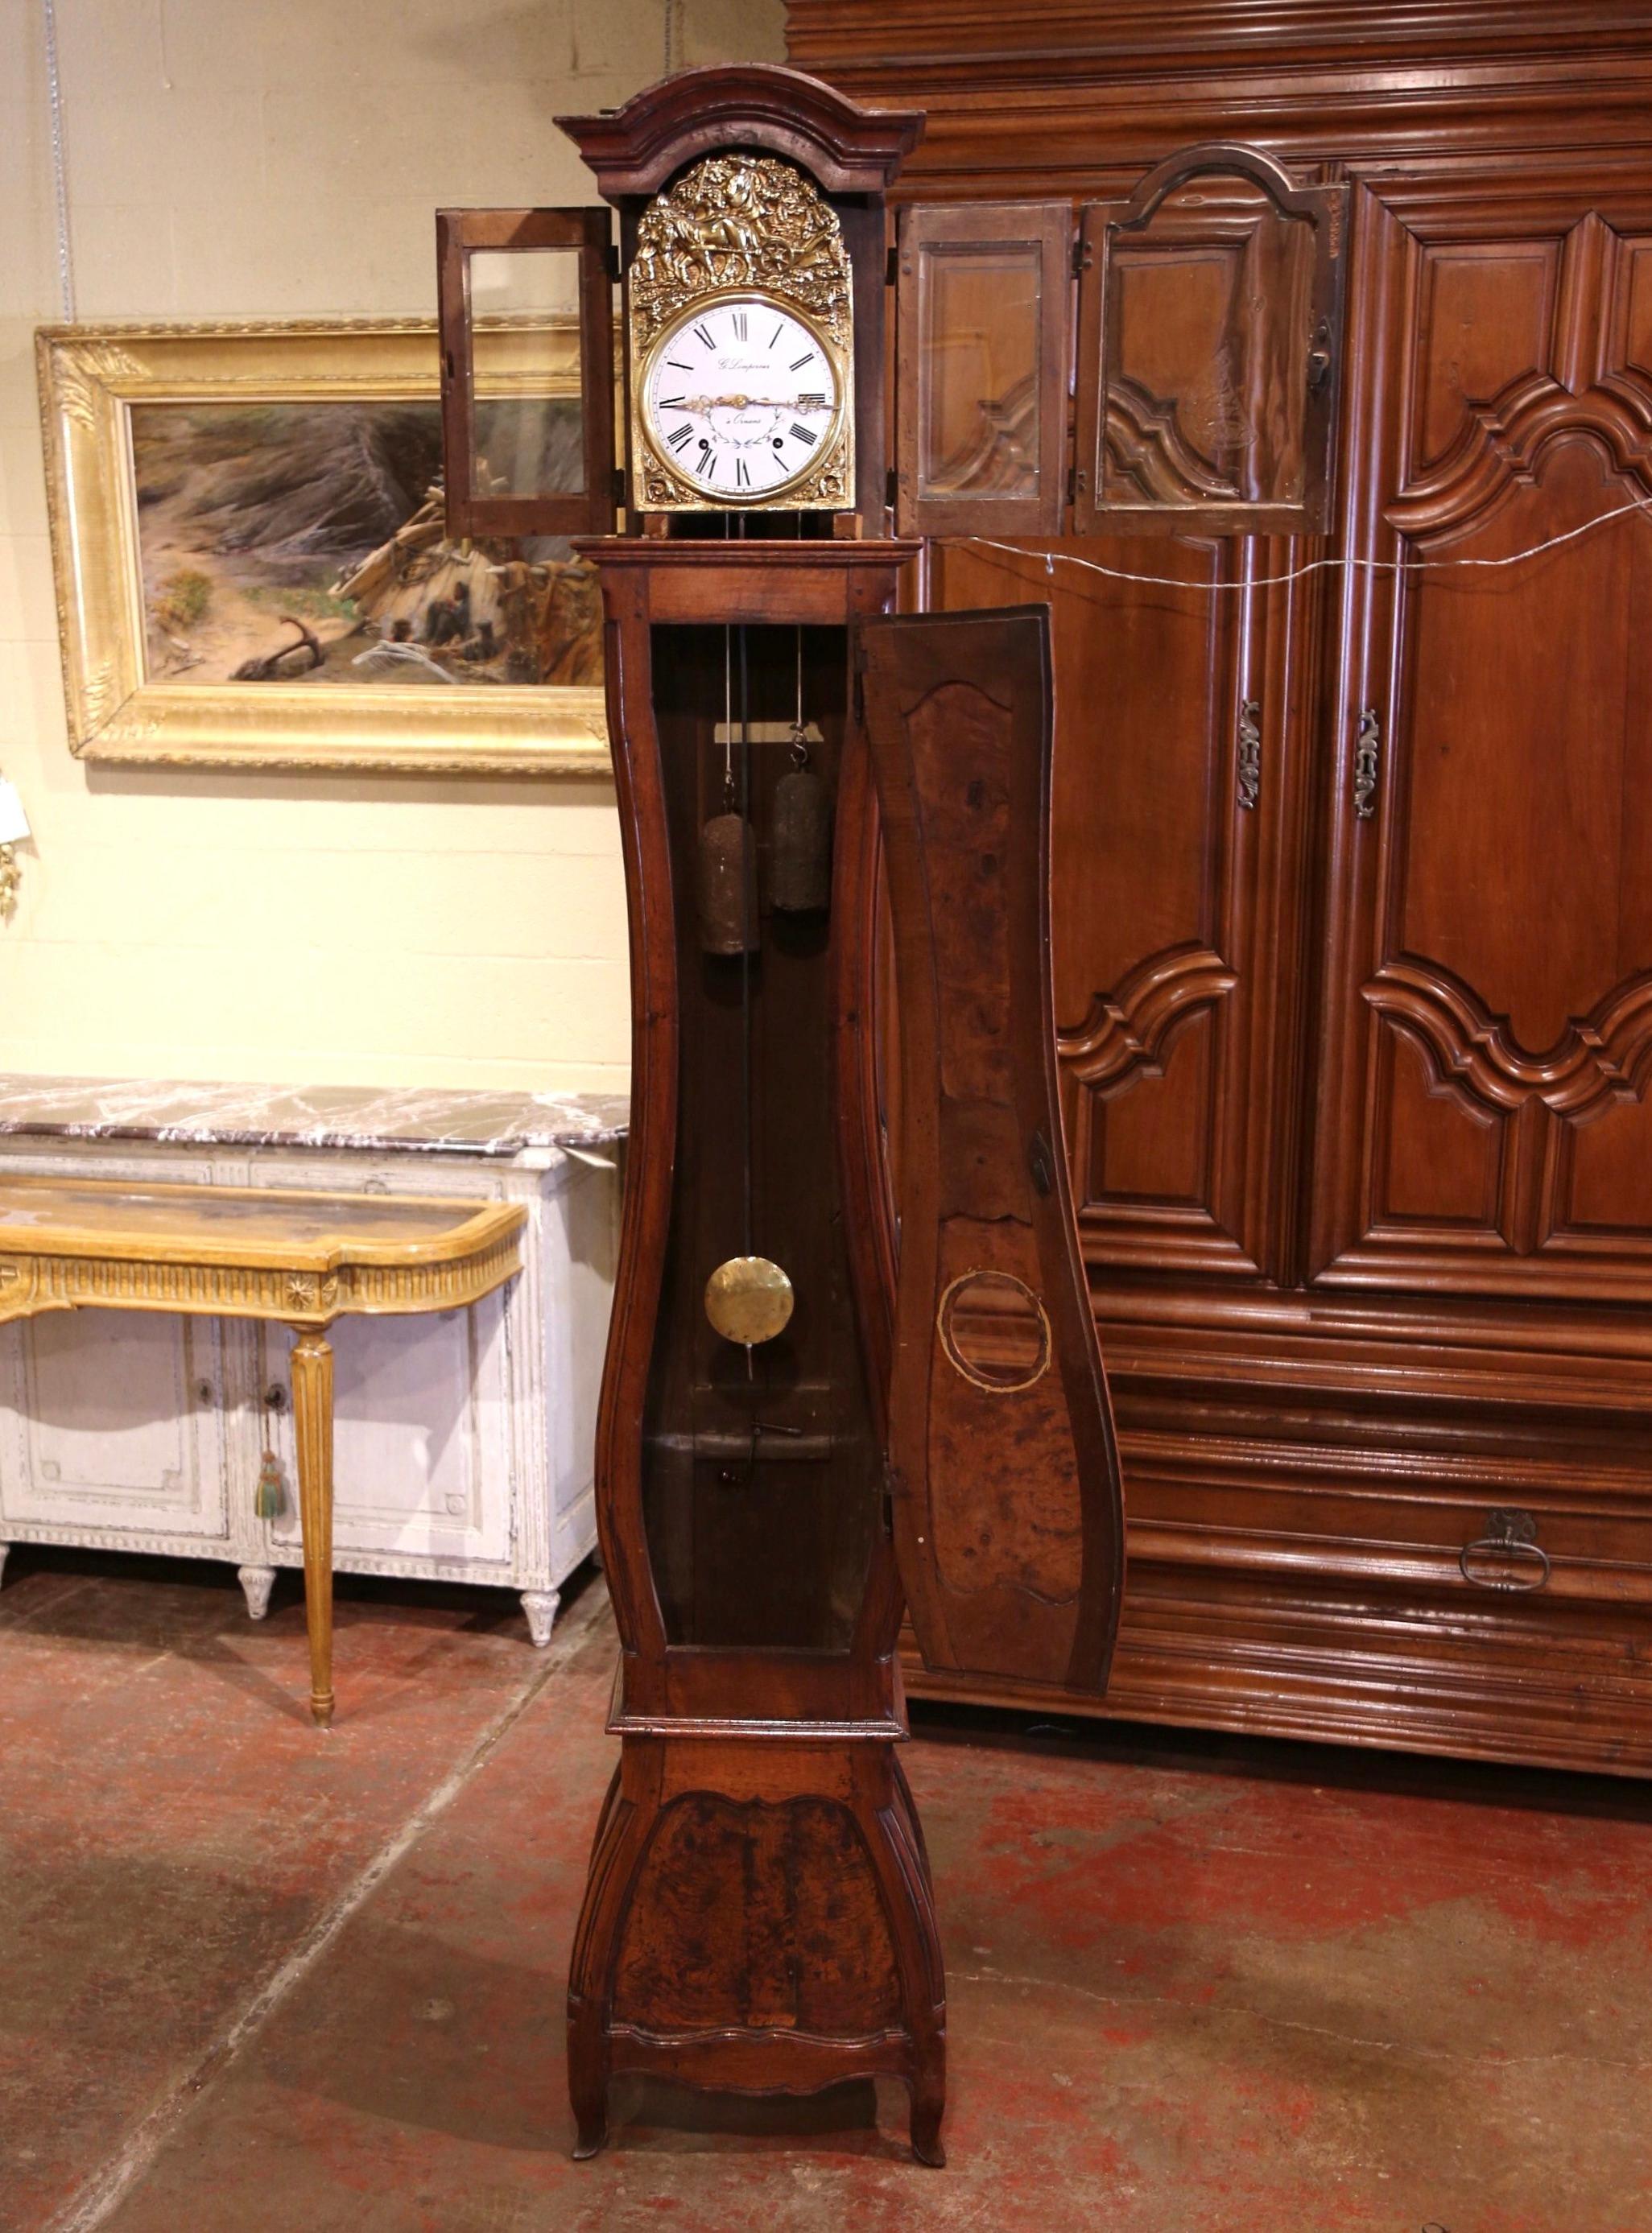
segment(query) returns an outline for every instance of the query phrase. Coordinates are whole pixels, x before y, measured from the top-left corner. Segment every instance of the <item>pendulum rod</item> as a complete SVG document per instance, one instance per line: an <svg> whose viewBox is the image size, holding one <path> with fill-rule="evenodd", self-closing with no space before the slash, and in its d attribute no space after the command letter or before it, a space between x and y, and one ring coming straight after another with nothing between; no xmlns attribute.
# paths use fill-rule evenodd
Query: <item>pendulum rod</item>
<svg viewBox="0 0 1652 2233"><path fill-rule="evenodd" d="M748 1259L755 1255L753 1203L752 1015L751 950L753 926L751 918L753 878L742 882L741 1037L743 1161L743 1252ZM743 622L738 630L740 816L751 826L751 779L749 644L746 627ZM755 1380L754 1346L745 1344L745 1359L748 1382Z"/></svg>
<svg viewBox="0 0 1652 2233"><path fill-rule="evenodd" d="M725 626L724 814L706 827L719 833L717 844L702 854L704 890L706 862L715 903L702 909L702 931L708 953L739 959L739 1119L741 1252L716 1266L707 1280L703 1300L706 1317L718 1335L745 1348L747 1382L758 1381L754 1349L781 1333L790 1320L795 1298L785 1268L756 1253L755 1154L755 988L751 957L762 929L753 811L751 648L747 624ZM739 861L739 900L723 911L728 895L725 863L732 855ZM738 836L738 846L725 842L729 824ZM800 717L802 643L798 641ZM746 524L742 515L738 531L743 538Z"/></svg>

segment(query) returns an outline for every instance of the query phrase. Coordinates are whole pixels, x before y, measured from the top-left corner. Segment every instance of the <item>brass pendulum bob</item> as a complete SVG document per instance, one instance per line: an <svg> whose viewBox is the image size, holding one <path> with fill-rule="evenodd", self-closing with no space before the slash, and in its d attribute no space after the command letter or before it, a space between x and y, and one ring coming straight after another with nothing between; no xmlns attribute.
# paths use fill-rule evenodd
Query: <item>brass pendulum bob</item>
<svg viewBox="0 0 1652 2233"><path fill-rule="evenodd" d="M793 729L793 766L777 784L774 795L770 883L772 905L782 913L797 914L826 911L830 902L832 843L831 804L827 784L812 768L801 722Z"/></svg>
<svg viewBox="0 0 1652 2233"><path fill-rule="evenodd" d="M732 1257L716 1268L706 1283L704 1301L706 1316L713 1329L726 1340L749 1348L777 1337L790 1321L795 1304L791 1280L781 1266L761 1255Z"/></svg>

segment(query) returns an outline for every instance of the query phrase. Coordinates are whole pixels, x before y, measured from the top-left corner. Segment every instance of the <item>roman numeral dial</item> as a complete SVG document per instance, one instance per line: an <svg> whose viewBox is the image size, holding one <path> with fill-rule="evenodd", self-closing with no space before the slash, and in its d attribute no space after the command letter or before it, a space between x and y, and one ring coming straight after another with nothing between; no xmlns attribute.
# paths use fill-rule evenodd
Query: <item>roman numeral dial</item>
<svg viewBox="0 0 1652 2233"><path fill-rule="evenodd" d="M661 330L644 361L637 400L642 434L657 458L668 463L673 478L714 505L757 505L784 495L832 454L842 435L846 396L842 356L808 319L777 299L753 294L697 302Z"/></svg>

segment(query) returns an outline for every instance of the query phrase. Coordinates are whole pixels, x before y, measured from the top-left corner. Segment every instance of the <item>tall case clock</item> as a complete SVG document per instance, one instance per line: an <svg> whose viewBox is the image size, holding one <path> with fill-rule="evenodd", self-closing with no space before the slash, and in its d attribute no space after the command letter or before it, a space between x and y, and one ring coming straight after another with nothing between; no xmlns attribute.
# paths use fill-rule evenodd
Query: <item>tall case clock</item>
<svg viewBox="0 0 1652 2233"><path fill-rule="evenodd" d="M932 618L904 614L920 546L886 533L886 192L922 119L865 110L796 72L757 67L685 72L603 116L563 120L620 218L616 257L591 212L446 212L441 221L450 507L461 531L572 534L602 583L609 722L629 900L633 998L633 1135L621 1258L596 1444L598 1522L621 1648L611 1721L622 1752L598 1826L570 1970L568 2068L582 2156L603 2143L610 2079L628 2071L757 2093L806 2093L855 2075L889 2074L909 2088L914 2152L941 2161L945 1985L927 1857L897 1749L907 1733L895 1650L904 1604L929 1662L954 1674L1100 1689L1107 1676L1122 1574L1120 1477L1063 1156L1049 958L1050 661L1043 609ZM615 472L599 293L623 277L622 476ZM478 258L562 257L515 277ZM567 351L577 329L586 378L567 382ZM621 497L631 532L607 533Z"/></svg>

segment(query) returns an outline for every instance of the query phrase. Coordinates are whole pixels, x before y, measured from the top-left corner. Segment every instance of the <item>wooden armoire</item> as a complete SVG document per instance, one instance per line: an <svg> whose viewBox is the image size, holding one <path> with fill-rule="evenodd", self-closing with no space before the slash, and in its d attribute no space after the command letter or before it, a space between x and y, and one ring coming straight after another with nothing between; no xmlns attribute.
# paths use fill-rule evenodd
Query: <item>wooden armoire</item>
<svg viewBox="0 0 1652 2233"><path fill-rule="evenodd" d="M1348 184L1345 306L1327 534L1115 533L1062 540L1060 550L1166 580L1146 585L943 536L931 546L927 598L937 609L1051 602L1057 685L1054 868L1057 1019L1075 1195L1124 1451L1130 1572L1108 1714L1558 1765L1652 1773L1652 13L1599 0L1422 0L1402 10L1334 0L789 0L790 58L866 102L927 109L928 128L895 193L907 203L1119 204L1177 149L1217 140L1262 150L1303 186ZM1439 564L1526 552L1610 512L1617 516L1508 567ZM914 1693L991 1696L980 1684L947 1687L912 1670ZM1317 557L1354 562L1281 580Z"/></svg>

